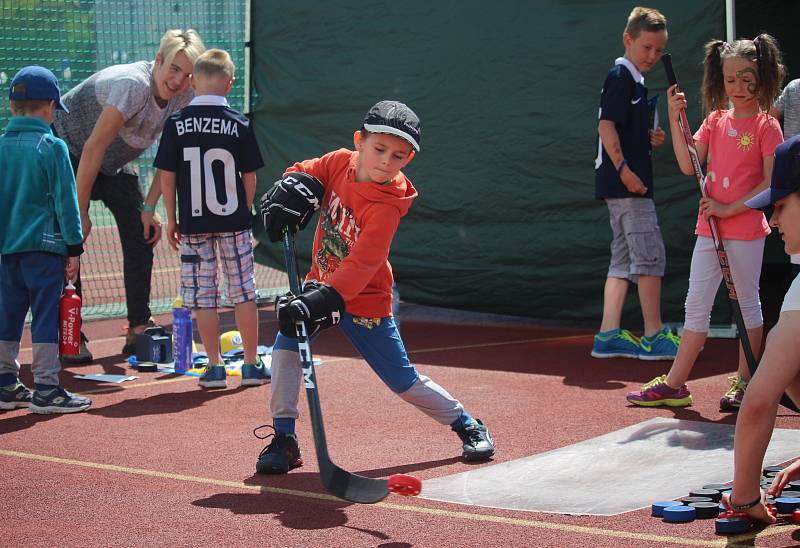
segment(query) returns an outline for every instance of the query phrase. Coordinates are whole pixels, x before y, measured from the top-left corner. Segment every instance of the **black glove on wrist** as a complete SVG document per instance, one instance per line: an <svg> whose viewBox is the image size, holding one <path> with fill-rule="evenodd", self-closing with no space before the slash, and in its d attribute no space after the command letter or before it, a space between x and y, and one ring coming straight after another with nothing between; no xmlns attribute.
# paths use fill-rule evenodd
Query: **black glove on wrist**
<svg viewBox="0 0 800 548"><path fill-rule="evenodd" d="M283 226L287 226L292 234L306 227L313 215L320 208L325 192L324 186L318 179L305 173L297 172L291 172L274 184L272 188L263 195L260 201L260 208L263 224L270 241L276 242L281 239Z"/></svg>
<svg viewBox="0 0 800 548"><path fill-rule="evenodd" d="M295 322L286 309L290 301L296 297L290 292L285 294L276 298L275 307L279 323L279 329L280 333L289 338L297 338Z"/></svg>
<svg viewBox="0 0 800 548"><path fill-rule="evenodd" d="M345 308L343 299L333 287L314 283L310 283L305 286L303 293L296 297L289 294L280 297L276 303L280 329L281 333L286 337L297 338L295 322L299 320L305 323L307 333L309 337L313 336L323 329L337 325L340 321Z"/></svg>

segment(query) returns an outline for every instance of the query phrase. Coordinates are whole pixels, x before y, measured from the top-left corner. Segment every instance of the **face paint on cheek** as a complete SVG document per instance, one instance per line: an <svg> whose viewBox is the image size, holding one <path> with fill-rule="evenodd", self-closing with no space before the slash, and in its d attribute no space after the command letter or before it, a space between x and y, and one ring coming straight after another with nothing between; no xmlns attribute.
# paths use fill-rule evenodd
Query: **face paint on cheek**
<svg viewBox="0 0 800 548"><path fill-rule="evenodd" d="M750 74L757 79L757 75L754 69L750 67L743 69L736 72L736 77L743 78L746 74ZM747 84L747 89L750 93L755 94L758 88L757 81L755 81Z"/></svg>

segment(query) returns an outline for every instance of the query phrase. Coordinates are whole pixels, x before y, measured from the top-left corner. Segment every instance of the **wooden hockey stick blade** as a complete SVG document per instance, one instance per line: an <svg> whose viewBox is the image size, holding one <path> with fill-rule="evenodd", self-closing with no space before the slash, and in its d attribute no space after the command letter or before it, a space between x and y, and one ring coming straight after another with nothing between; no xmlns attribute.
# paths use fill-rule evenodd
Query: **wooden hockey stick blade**
<svg viewBox="0 0 800 548"><path fill-rule="evenodd" d="M303 321L297 321L298 343L302 350L300 354L317 458L320 471L320 479L323 486L328 492L337 497L350 502L366 504L376 503L384 499L389 493L388 480L370 478L349 472L334 464L329 456L323 423L322 414L309 339ZM282 242L283 243L290 289L296 296L301 293L302 285L297 260L293 235L284 227Z"/></svg>

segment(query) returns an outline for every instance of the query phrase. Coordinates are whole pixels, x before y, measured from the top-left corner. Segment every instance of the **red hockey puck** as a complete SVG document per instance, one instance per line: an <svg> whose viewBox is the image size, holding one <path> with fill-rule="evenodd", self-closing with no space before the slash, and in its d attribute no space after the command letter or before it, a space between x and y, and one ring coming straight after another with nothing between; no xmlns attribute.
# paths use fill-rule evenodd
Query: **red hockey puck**
<svg viewBox="0 0 800 548"><path fill-rule="evenodd" d="M416 496L421 492L422 484L421 480L413 476L404 474L394 474L388 478L388 487L389 491L402 496Z"/></svg>
<svg viewBox="0 0 800 548"><path fill-rule="evenodd" d="M742 519L748 521L753 521L753 519L750 515L745 512L738 512L731 510L727 510L720 513L719 516L720 519Z"/></svg>

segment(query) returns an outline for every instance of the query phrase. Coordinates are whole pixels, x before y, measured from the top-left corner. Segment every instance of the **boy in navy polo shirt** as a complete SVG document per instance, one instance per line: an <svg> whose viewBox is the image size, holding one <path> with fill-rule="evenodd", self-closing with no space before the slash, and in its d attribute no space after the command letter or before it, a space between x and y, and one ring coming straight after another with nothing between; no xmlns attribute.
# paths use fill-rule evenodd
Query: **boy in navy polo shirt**
<svg viewBox="0 0 800 548"><path fill-rule="evenodd" d="M606 201L609 211L613 237L611 244L611 259L604 290L603 316L600 331L595 337L591 355L598 358L626 357L647 360L673 360L680 340L662 325L660 308L661 282L665 269L665 251L653 200L652 147L662 145L666 133L659 127L650 129L650 115L643 73L648 71L659 61L667 41L666 19L657 9L637 7L631 11L623 36L624 57L618 58L606 78L601 95L598 130L598 152L595 162L595 197ZM620 328L622 310L630 282L636 283L644 321L644 336L640 341L628 331Z"/></svg>
<svg viewBox="0 0 800 548"><path fill-rule="evenodd" d="M235 68L228 52L214 48L198 56L190 79L196 95L191 103L166 121L154 164L158 168L168 219L166 234L169 244L181 253L181 294L187 307L193 309L201 339L209 360L208 365L198 381L203 388L225 388L227 373L220 356L218 306L217 259L221 260L228 298L234 303L236 325L242 336L245 362L241 370L243 386L260 385L270 381L270 371L257 357L258 326L252 242L251 213L256 184L256 170L264 165L250 122L245 116L229 107L226 98L233 84ZM179 215L176 219L176 189Z"/></svg>

